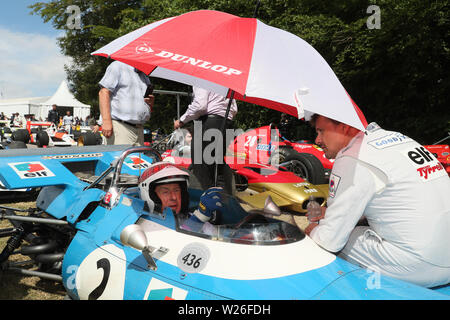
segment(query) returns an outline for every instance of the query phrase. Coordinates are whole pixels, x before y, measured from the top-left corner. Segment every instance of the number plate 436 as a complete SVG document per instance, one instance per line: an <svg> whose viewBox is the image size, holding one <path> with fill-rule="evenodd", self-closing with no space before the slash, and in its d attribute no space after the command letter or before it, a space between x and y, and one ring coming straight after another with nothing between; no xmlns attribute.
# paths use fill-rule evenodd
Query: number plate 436
<svg viewBox="0 0 450 320"><path fill-rule="evenodd" d="M208 262L210 255L209 249L205 245L198 243L191 243L182 249L182 250L178 256L177 260L177 264L179 268L185 272L190 273L197 273L202 271L206 266Z"/></svg>

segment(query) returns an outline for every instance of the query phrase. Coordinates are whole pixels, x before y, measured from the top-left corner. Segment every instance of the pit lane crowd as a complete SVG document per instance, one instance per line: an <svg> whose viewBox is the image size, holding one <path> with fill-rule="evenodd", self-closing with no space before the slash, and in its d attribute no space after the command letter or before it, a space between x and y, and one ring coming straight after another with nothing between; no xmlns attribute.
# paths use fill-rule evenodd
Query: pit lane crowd
<svg viewBox="0 0 450 320"><path fill-rule="evenodd" d="M56 110L58 105L54 105L54 107L49 111L49 115L44 119L40 118L36 118L34 114L30 114L22 115L17 112L13 113L10 117L6 116L3 111L0 114L0 121L7 121L3 123L5 123L10 127L25 128L27 121L40 121L51 122L55 123L57 128L64 128L68 125L72 127L74 131L81 126L92 126L96 125L95 119L88 115L85 119L80 118L76 116L74 118L68 110L64 116L60 116Z"/></svg>

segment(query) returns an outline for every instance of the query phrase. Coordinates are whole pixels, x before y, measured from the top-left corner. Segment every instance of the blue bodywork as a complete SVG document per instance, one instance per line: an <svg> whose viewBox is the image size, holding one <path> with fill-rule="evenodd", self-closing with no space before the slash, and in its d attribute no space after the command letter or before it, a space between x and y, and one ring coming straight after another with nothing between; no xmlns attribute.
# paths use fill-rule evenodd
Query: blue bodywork
<svg viewBox="0 0 450 320"><path fill-rule="evenodd" d="M274 299L292 300L318 299L450 299L448 285L432 290L387 277L352 264L323 251L299 231L298 239L292 243L269 245L225 243L204 234L182 231L172 211L168 209L161 213L149 213L134 186L128 187L120 192L115 205L111 206L106 202L108 190L99 187L87 188L92 182L80 178L80 174L99 176L122 154L126 146L97 146L78 148L55 148L51 150L11 150L0 155L0 179L8 189L35 187L44 187L37 200L37 206L56 219L65 220L74 228L76 232L65 253L62 268L63 283L70 297L76 299L237 299L245 300ZM234 258L239 259L239 250L258 249L267 260L272 259L274 249L291 246L293 259L297 259L295 248L304 244L310 246L315 253L302 259L314 259L316 253L330 259L327 263L303 272L277 275L277 269L271 271L271 276L246 279L237 272L228 278L213 272L188 272L170 258L170 254L180 255L184 244L172 245L167 237L167 256L159 258L155 256L156 270L148 269L148 263L141 251L123 244L121 240L121 231L132 223L147 226L145 231L151 234L152 230L162 230L172 237L181 236L188 242L213 250L219 243L222 249L233 245ZM121 173L137 177L154 159L141 154L137 162L128 156L125 161L132 165L123 164ZM202 190L190 189L191 208L197 203ZM222 268L227 270L240 261L223 259ZM211 262L225 252L218 250L209 253ZM250 268L258 269L262 266L256 264ZM280 264L279 271L286 266Z"/></svg>

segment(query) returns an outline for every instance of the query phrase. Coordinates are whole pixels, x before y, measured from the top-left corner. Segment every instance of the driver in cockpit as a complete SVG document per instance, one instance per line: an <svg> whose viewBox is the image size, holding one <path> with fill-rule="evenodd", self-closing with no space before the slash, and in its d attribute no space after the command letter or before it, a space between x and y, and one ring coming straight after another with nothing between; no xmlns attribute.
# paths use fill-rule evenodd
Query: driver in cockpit
<svg viewBox="0 0 450 320"><path fill-rule="evenodd" d="M171 208L180 223L182 229L193 231L199 231L206 228L212 228L214 227L210 224L214 222L217 212L221 212L223 206L220 192L223 190L219 187L212 187L205 191L201 196L198 208L192 212L189 212L189 198L188 187L189 173L178 168L172 164L167 162L156 162L144 171L139 180L139 187L141 199L145 200L150 208L156 208L160 207L162 212L167 207Z"/></svg>

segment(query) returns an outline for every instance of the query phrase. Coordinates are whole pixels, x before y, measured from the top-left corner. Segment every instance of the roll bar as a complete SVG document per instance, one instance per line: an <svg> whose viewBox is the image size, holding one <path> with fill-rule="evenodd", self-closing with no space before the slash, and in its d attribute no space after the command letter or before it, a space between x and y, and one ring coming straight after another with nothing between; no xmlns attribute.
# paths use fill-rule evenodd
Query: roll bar
<svg viewBox="0 0 450 320"><path fill-rule="evenodd" d="M136 147L131 147L123 151L123 152L118 158L111 162L110 166L93 182L88 186L84 190L90 189L94 187L107 176L113 171L113 176L109 188L115 187L118 183L124 160L125 160L127 156L133 153L140 153L140 152L154 155L157 162L162 161L161 155L157 151L150 147L146 146L140 146Z"/></svg>

